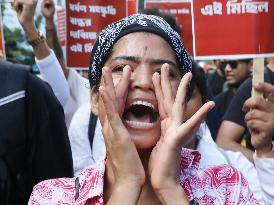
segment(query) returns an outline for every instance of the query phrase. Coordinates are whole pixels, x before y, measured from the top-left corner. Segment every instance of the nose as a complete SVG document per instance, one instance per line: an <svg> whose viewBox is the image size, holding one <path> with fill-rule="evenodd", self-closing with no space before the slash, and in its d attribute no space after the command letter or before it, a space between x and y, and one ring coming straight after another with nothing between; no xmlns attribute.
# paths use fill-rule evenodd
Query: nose
<svg viewBox="0 0 274 205"><path fill-rule="evenodd" d="M231 66L228 64L226 64L225 68L225 72L228 72L232 70Z"/></svg>
<svg viewBox="0 0 274 205"><path fill-rule="evenodd" d="M146 64L145 65L141 65L137 67L136 68L132 73L131 78L131 87L136 89L141 89L145 91L149 91L149 90L153 91L154 89L154 87L152 81L152 74L153 76L152 68L148 67L150 66Z"/></svg>

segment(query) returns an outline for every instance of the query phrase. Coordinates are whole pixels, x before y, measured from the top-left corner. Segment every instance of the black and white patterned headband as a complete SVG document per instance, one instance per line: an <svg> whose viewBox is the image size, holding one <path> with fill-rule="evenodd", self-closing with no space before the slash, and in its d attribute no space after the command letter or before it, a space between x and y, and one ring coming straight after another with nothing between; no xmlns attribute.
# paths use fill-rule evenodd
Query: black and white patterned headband
<svg viewBox="0 0 274 205"><path fill-rule="evenodd" d="M91 54L89 70L89 75L90 87L99 86L100 81L102 73L102 68L104 64L109 53L115 44L119 39L127 34L135 32L148 32L153 33L160 36L166 40L169 44L175 53L180 66L179 68L181 73L184 74L192 70L192 61L185 48L178 33L173 30L167 22L160 17L152 15L139 14L136 14L120 20L109 25L100 33L93 47Z"/></svg>

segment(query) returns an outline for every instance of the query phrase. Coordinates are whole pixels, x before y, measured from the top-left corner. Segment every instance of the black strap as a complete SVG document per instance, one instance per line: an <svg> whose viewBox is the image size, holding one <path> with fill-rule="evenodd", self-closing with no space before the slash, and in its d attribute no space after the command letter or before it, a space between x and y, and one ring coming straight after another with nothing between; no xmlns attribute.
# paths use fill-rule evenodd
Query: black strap
<svg viewBox="0 0 274 205"><path fill-rule="evenodd" d="M91 112L89 121L88 136L90 144L90 147L92 151L93 145L94 135L97 122L97 118L99 118Z"/></svg>

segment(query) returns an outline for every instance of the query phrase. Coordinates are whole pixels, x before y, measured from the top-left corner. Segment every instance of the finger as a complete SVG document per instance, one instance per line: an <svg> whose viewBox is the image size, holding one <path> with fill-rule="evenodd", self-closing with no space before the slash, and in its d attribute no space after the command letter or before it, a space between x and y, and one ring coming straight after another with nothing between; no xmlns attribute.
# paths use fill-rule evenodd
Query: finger
<svg viewBox="0 0 274 205"><path fill-rule="evenodd" d="M14 8L17 13L19 13L22 9L22 4L17 1L19 0L14 0L13 5Z"/></svg>
<svg viewBox="0 0 274 205"><path fill-rule="evenodd" d="M167 117L167 113L166 112L163 104L164 100L163 94L160 81L160 77L159 73L155 72L157 73L154 73L152 77L152 81L154 86L156 98L158 103L158 107L160 118L163 119Z"/></svg>
<svg viewBox="0 0 274 205"><path fill-rule="evenodd" d="M171 115L172 113L172 109L171 109L173 105L174 101L174 97L172 93L172 90L169 77L169 65L166 63L162 65L161 70L161 74L160 76L161 80L161 84L163 96L164 102L164 107L167 113Z"/></svg>
<svg viewBox="0 0 274 205"><path fill-rule="evenodd" d="M128 88L130 80L131 73L131 69L128 65L124 67L123 72L122 78L120 80L116 86L116 96L118 101L119 107L119 112L121 116L124 109L125 104L128 92Z"/></svg>
<svg viewBox="0 0 274 205"><path fill-rule="evenodd" d="M103 67L102 72L103 79L104 81L104 85L106 89L103 91L107 92L110 97L110 99L111 99L113 103L114 101L112 100L116 100L116 96L115 89L112 76L112 73L109 67Z"/></svg>
<svg viewBox="0 0 274 205"><path fill-rule="evenodd" d="M257 85L255 85L255 89L260 92L264 93L264 94L268 99L270 101L274 103L274 86L268 83L260 83Z"/></svg>
<svg viewBox="0 0 274 205"><path fill-rule="evenodd" d="M178 132L180 137L179 141L180 143L184 143L184 140L183 142L185 136L193 135L193 134L200 125L205 118L207 114L215 105L216 104L212 101L208 101L210 102L205 103L194 115L179 127Z"/></svg>
<svg viewBox="0 0 274 205"><path fill-rule="evenodd" d="M249 111L251 109L259 109L265 111L266 111L271 107L273 106L273 103L262 98L252 98L252 97L245 101L245 102L243 106L243 109L241 109L245 112Z"/></svg>
<svg viewBox="0 0 274 205"><path fill-rule="evenodd" d="M117 136L121 136L118 138L120 139L126 137L127 135L126 129L123 124L122 120L117 110L113 100L106 91L106 89L104 86L100 86L99 89L100 95L102 99L106 113L107 119L109 122L111 127L114 134L113 135L116 139L114 140L118 140Z"/></svg>
<svg viewBox="0 0 274 205"><path fill-rule="evenodd" d="M190 73L186 73L181 80L180 84L177 91L175 100L172 112L175 119L181 124L183 122L184 112L185 114L186 97L188 90L188 86L191 80L192 76L193 75L189 72Z"/></svg>
<svg viewBox="0 0 274 205"><path fill-rule="evenodd" d="M258 133L260 132L269 133L272 137L273 133L273 127L270 123L266 122L264 122L260 120L252 119L254 120L250 120L246 122L247 127L251 130L251 132L259 134Z"/></svg>
<svg viewBox="0 0 274 205"><path fill-rule="evenodd" d="M272 116L267 113L263 111L257 109L253 109L248 112L247 113L245 116L245 120L246 122L250 120L262 120L260 121L265 122L269 121L269 117L270 119L271 117Z"/></svg>

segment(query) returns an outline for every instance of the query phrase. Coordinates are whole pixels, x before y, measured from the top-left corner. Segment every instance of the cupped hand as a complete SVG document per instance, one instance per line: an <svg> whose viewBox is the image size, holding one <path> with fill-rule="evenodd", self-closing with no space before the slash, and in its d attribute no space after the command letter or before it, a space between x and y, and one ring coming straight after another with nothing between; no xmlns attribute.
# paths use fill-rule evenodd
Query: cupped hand
<svg viewBox="0 0 274 205"><path fill-rule="evenodd" d="M153 82L155 89L161 121L161 137L151 154L149 165L149 171L152 185L155 191L158 195L161 201L168 200L168 195L165 193L171 193L175 190L182 189L179 183L180 161L180 155L182 147L188 143L203 120L208 112L214 106L214 102L209 102L203 105L191 118L184 122L184 118L186 109L186 97L189 83L192 77L191 72L184 75L178 87L176 96L174 97L172 93L172 86L169 79L169 66L165 63L161 69L161 77L157 72L153 76Z"/></svg>
<svg viewBox="0 0 274 205"><path fill-rule="evenodd" d="M119 82L115 87L114 85L112 75L112 71L107 67L103 67L103 79L104 81L102 86L100 86L99 90L104 106L106 114L105 119L103 125L103 133L106 145L107 155L107 159L110 163L114 174L115 182L115 186L138 187L140 192L142 186L145 181L145 173L142 164L135 146L131 139L130 135L128 131L124 125L121 118L125 105L126 97L127 99L128 86L131 73L131 70L129 66L125 66L122 77Z"/></svg>

